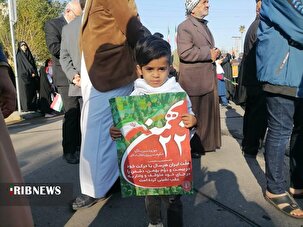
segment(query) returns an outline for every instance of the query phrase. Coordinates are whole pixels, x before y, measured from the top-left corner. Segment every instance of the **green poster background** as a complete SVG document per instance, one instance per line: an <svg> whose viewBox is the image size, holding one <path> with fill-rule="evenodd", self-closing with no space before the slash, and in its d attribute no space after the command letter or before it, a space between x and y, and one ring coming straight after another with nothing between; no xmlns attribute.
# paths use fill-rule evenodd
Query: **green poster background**
<svg viewBox="0 0 303 227"><path fill-rule="evenodd" d="M122 137L116 140L120 173L121 185L122 190L121 192L123 197L132 196L157 195L186 194L192 194L192 167L189 144L189 130L184 128L180 130L187 133L186 138L182 143L182 157L177 157L176 152L171 158L172 150L168 148L166 161L159 165L159 160L155 162L151 160L147 161L146 158L142 158L137 162L136 169L132 171L132 175L135 171L137 177L139 177L148 184L148 180L141 174L137 174L148 171L148 176L162 176L161 180L168 182L166 176L170 177L174 174L178 176L182 174L186 175L186 180L178 185L171 186L149 187L134 185L129 182L123 174L123 166L121 166L122 160L125 155L126 151L130 149L140 138L150 137L145 140L149 141L151 135L150 130L167 127L168 120L164 117L172 117L168 113L172 106L183 101L183 110L187 111L186 93L182 92L177 93L166 93L149 95L117 97L110 100L110 104L114 123L116 127L123 131L126 125L133 125L140 126L141 130L136 131L130 136ZM145 142L144 149L155 152L161 154L153 147L156 143L150 142ZM169 134L171 139L175 138L174 128L181 128L174 125L172 129L164 131ZM174 148L173 151L177 150L175 145L166 145ZM181 114L179 114L178 119L181 120ZM147 170L148 165L152 168ZM178 160L174 160L176 156ZM170 166L174 166L173 170ZM152 137L159 138L157 136Z"/></svg>

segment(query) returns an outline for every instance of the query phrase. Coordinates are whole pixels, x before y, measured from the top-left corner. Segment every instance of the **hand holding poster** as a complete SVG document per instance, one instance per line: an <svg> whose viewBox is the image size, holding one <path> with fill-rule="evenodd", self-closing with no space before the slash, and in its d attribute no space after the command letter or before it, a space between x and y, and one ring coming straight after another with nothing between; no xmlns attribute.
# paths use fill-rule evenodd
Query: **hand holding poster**
<svg viewBox="0 0 303 227"><path fill-rule="evenodd" d="M150 195L192 194L192 165L189 141L190 139L189 130L185 128L180 116L187 111L187 105L186 94L182 92L177 93L167 93L137 96L118 97L110 100L110 104L113 116L115 126L121 130L123 137L117 140L117 147L122 190L122 197L135 195L139 196Z"/></svg>

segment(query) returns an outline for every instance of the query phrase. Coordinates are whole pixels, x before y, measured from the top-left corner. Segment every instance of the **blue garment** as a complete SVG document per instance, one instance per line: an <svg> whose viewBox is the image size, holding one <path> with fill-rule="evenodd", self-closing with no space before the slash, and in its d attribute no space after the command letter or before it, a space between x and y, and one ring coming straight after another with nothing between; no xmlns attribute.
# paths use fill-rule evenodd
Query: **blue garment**
<svg viewBox="0 0 303 227"><path fill-rule="evenodd" d="M218 96L226 96L226 86L225 81L224 79L220 80L218 78Z"/></svg>
<svg viewBox="0 0 303 227"><path fill-rule="evenodd" d="M220 80L218 78L218 84L217 82L218 90L218 95L220 99L223 106L227 106L228 105L228 101L226 95L227 94L225 81L224 79Z"/></svg>
<svg viewBox="0 0 303 227"><path fill-rule="evenodd" d="M109 131L110 127L113 125L113 121L109 103L109 99L119 96L125 96L130 94L133 89L133 82L127 85L119 88L104 92L100 92L94 88L90 80L84 59L82 54L81 69L81 86L83 101L83 105L81 115L81 121L82 139L80 157L80 164L79 169L81 192L84 194L94 198L99 198L104 197L111 187L112 187L119 176L119 171L117 159L117 151L115 142L111 139Z"/></svg>
<svg viewBox="0 0 303 227"><path fill-rule="evenodd" d="M262 82L269 83L273 85L278 85L292 87L297 89L296 96L303 97L303 63L303 13L300 9L302 5L301 1L269 0L263 0L260 15L261 20L258 31L257 58L256 56L257 66L257 73L258 79Z"/></svg>
<svg viewBox="0 0 303 227"><path fill-rule="evenodd" d="M291 137L289 157L290 159L290 187L297 189L303 189L303 97L303 9L302 2L297 0L263 0L260 15L260 23L258 33L257 54L256 58L257 64L257 75L259 80L265 83L263 87L267 91L266 98L268 117L268 129L265 147L267 190L274 194L282 194L287 191L285 175L283 171L284 167L284 154L290 137Z"/></svg>
<svg viewBox="0 0 303 227"><path fill-rule="evenodd" d="M303 122L302 118L303 112L303 99L296 98L268 93L266 98L268 109L268 130L265 148L266 172L267 186L267 190L275 194L281 194L285 192L286 186L286 181L284 173L284 159L285 149L289 141L290 136L292 132L293 131L291 142L290 157L290 186L297 189L303 189L303 152L302 148L303 138ZM293 130L293 124L296 130Z"/></svg>

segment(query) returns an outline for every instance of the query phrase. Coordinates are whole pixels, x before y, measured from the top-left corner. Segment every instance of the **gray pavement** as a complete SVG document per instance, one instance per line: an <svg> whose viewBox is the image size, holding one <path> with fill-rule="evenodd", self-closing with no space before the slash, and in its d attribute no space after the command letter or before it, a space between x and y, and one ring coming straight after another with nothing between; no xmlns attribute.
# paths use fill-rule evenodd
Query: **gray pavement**
<svg viewBox="0 0 303 227"><path fill-rule="evenodd" d="M261 151L256 159L245 159L241 153L240 144L242 137L242 122L243 110L238 106L232 104L233 109L221 109L222 143L222 148L216 152L208 153L200 159L193 159L194 195L182 197L184 208L184 227L225 226L252 226L303 227L303 221L291 218L281 213L263 199L263 193L265 189L264 166L264 159ZM61 135L62 116L51 118L46 118L34 116L13 124L8 120L8 126L25 181L29 183L58 182L72 183L74 187L74 197L80 193L78 170L78 165L70 165L62 160ZM106 200L98 203L92 207L74 212L70 208L70 204L59 206L32 207L32 211L35 225L40 227L51 226L83 227L87 226L116 227L143 227L149 225L144 209L144 199L140 197L121 198L120 194L116 193ZM297 200L300 204L303 208L303 200Z"/></svg>

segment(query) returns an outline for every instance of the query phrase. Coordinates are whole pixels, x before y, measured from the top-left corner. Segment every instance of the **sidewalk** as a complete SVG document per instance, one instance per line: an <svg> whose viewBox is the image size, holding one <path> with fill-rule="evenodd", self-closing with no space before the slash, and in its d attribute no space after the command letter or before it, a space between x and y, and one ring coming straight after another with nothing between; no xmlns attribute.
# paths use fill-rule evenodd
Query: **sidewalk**
<svg viewBox="0 0 303 227"><path fill-rule="evenodd" d="M232 104L233 109L221 109L222 144L222 148L216 152L208 153L200 159L193 159L194 183L194 195L182 197L184 209L184 227L191 227L218 226L258 226L299 227L303 225L303 220L298 220L287 216L278 211L263 198L263 193L265 189L264 164L264 160L262 152L259 153L257 160L244 158L241 152L240 145L242 137L242 118L244 111L238 106ZM100 202L89 208L77 211L73 215L65 225L68 227L86 226L117 227L123 226L138 227L143 227L148 225L148 221L144 209L144 199L140 197L122 198L118 192L107 200ZM299 204L303 207L303 200L298 200Z"/></svg>
<svg viewBox="0 0 303 227"><path fill-rule="evenodd" d="M256 160L243 158L240 147L242 136L242 122L243 110L238 106L232 104L233 109L221 109L222 137L222 148L216 152L208 153L200 159L193 159L194 191L193 196L182 196L184 207L184 227L233 226L266 226L289 227L303 227L303 221L291 218L283 214L268 203L263 197L263 192L265 187L264 166L264 159L261 151ZM53 182L72 183L74 187L73 198L80 194L79 175L79 165L69 165L62 158L62 115L51 118L41 117L27 113L27 120L23 120L18 123L8 125L9 130L25 181L29 183L40 182ZM115 193L107 200L98 203L92 207L75 212L71 210L70 204L59 206L32 207L32 213L36 227L54 226L81 227L91 226L102 227L146 227L148 223L144 207L144 198L140 197L121 198L120 193ZM298 200L299 204L303 207L303 200ZM286 159L286 166L289 161Z"/></svg>

